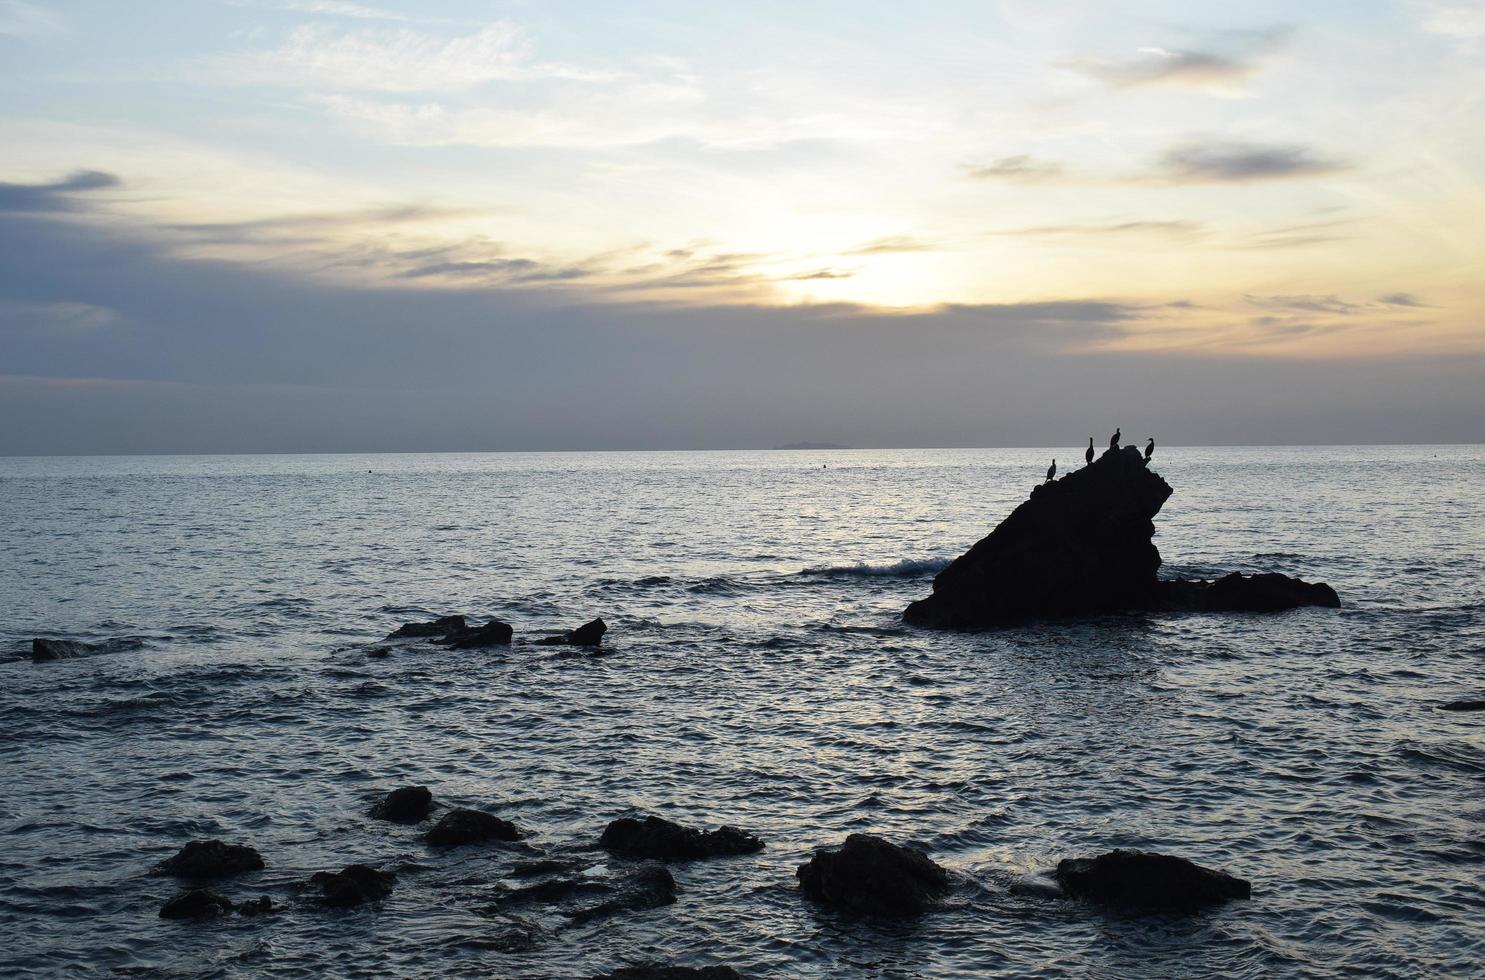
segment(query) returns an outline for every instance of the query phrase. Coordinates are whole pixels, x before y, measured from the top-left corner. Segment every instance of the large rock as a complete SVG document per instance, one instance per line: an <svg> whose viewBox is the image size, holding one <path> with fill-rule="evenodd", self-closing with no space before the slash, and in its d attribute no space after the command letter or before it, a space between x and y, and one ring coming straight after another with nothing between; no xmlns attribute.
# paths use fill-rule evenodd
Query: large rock
<svg viewBox="0 0 1485 980"><path fill-rule="evenodd" d="M497 620L491 620L477 628L469 629L462 633L451 635L438 642L445 643L454 649L472 649L511 644L514 629L510 624Z"/></svg>
<svg viewBox="0 0 1485 980"><path fill-rule="evenodd" d="M491 841L519 841L523 836L517 828L509 822L486 812L472 809L460 808L446 813L427 835L428 843L437 846L454 846Z"/></svg>
<svg viewBox="0 0 1485 980"><path fill-rule="evenodd" d="M903 617L912 623L931 627L965 629L1013 623L1036 617L1079 616L1149 607L1161 559L1153 541L1153 519L1172 492L1165 480L1149 470L1138 450L1109 450L1094 462L1056 481L1040 485L997 528L935 576L932 595L909 605Z"/></svg>
<svg viewBox="0 0 1485 980"><path fill-rule="evenodd" d="M908 623L937 628L970 629L1013 624L1036 618L1085 616L1132 611L1168 610L1273 612L1303 606L1339 607L1339 598L1330 586L1268 573L1246 576L1234 573L1214 581L1158 581L1161 557L1153 542L1153 519L1173 491L1166 481L1148 469L1146 461L1134 447L1107 451L1093 463L1040 486L998 526L936 576L931 596L910 604L903 614Z"/></svg>
<svg viewBox="0 0 1485 980"><path fill-rule="evenodd" d="M419 822L427 818L432 804L432 796L430 790L422 785L396 789L387 794L373 809L371 815L375 818L393 822L410 824Z"/></svg>
<svg viewBox="0 0 1485 980"><path fill-rule="evenodd" d="M1174 580L1157 583L1156 607L1165 610L1221 612L1276 612L1307 606L1339 608L1340 602L1335 590L1325 583L1309 583L1277 573L1260 573L1247 576L1235 571L1212 582Z"/></svg>
<svg viewBox="0 0 1485 980"><path fill-rule="evenodd" d="M600 846L611 853L628 858L654 859L662 861L698 859L716 856L754 853L763 849L763 840L734 827L724 826L714 831L703 832L654 816L648 816L643 819L623 818L610 822L599 840Z"/></svg>
<svg viewBox="0 0 1485 980"><path fill-rule="evenodd" d="M309 885L319 890L319 900L323 905L340 908L352 907L368 902L380 901L390 895L396 882L396 876L389 872L384 872L362 864L353 864L337 872L318 872L309 879Z"/></svg>
<svg viewBox="0 0 1485 980"><path fill-rule="evenodd" d="M143 641L135 638L117 638L95 644L77 641L42 638L34 638L32 642L30 656L33 661L40 662L84 657L108 653L120 652L141 649L144 645Z"/></svg>
<svg viewBox="0 0 1485 980"><path fill-rule="evenodd" d="M265 865L261 854L251 846L230 844L214 839L188 842L172 857L160 862L152 869L151 874L198 880L217 878L262 869Z"/></svg>
<svg viewBox="0 0 1485 980"><path fill-rule="evenodd" d="M1202 867L1182 858L1131 850L1116 850L1094 858L1068 859L1060 861L1053 876L1070 896L1119 910L1131 912L1190 912L1233 899L1251 898L1251 883L1222 872Z"/></svg>
<svg viewBox="0 0 1485 980"><path fill-rule="evenodd" d="M950 888L947 872L918 850L895 845L873 835L851 834L838 850L819 849L808 863L798 866L796 874L803 892L812 899L858 914L896 918L921 914Z"/></svg>
<svg viewBox="0 0 1485 980"><path fill-rule="evenodd" d="M387 639L442 637L461 634L469 630L465 618L462 614L438 618L432 621L406 623L390 634Z"/></svg>
<svg viewBox="0 0 1485 980"><path fill-rule="evenodd" d="M596 618L567 633L550 635L540 638L535 642L539 645L567 645L596 647L601 645L602 639L607 630L606 623L600 618Z"/></svg>

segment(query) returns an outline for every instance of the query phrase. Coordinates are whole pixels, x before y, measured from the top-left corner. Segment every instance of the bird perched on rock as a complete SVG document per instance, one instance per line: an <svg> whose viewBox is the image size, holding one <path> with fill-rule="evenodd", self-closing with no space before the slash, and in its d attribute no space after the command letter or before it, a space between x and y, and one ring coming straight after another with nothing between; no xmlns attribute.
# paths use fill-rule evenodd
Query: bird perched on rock
<svg viewBox="0 0 1485 980"><path fill-rule="evenodd" d="M1057 470L1055 458L1054 458L1051 465L1048 470L1046 479L1050 482L1055 478L1056 470Z"/></svg>
<svg viewBox="0 0 1485 980"><path fill-rule="evenodd" d="M1089 441L1089 445L1085 453L1085 460L1087 464L1091 464L1094 458L1095 454L1093 437L1090 436Z"/></svg>
<svg viewBox="0 0 1485 980"><path fill-rule="evenodd" d="M1151 436L1144 451L1144 458L1147 463L1149 462L1153 454L1155 447L1155 441Z"/></svg>
<svg viewBox="0 0 1485 980"><path fill-rule="evenodd" d="M1111 437L1109 447L1112 450L1116 450L1119 448L1119 444L1121 437L1121 429L1117 428L1115 432Z"/></svg>

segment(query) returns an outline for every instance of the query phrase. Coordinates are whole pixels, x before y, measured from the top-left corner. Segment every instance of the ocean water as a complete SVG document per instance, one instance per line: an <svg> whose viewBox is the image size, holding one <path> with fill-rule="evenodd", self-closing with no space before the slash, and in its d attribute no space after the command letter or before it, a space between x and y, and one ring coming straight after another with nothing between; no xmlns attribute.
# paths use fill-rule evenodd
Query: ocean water
<svg viewBox="0 0 1485 980"><path fill-rule="evenodd" d="M144 649L72 661L0 665L0 975L580 977L632 963L730 964L751 977L1193 977L1480 975L1485 945L1485 715L1439 712L1438 702L1485 695L1485 449L1478 447L1159 449L1154 466L1176 489L1156 523L1167 575L1270 569L1332 583L1344 608L1272 615L1148 615L954 635L903 627L897 616L943 566L1022 501L1055 454L1064 471L1082 460L1079 447L1039 450L53 458L0 458L0 650L20 650L32 636L143 637ZM517 855L500 847L432 851L412 828L369 820L367 809L387 789L426 783L442 804L486 806L529 831L533 846L564 853L593 844L609 819L642 810L694 825L738 824L768 841L762 854L675 865L677 903L574 927L533 910L534 947L510 950L511 922L479 915ZM1172 852L1252 880L1254 897L1191 918L1124 917L1016 888L1065 858L1123 846ZM863 830L922 847L956 876L947 904L913 923L885 924L842 918L801 898L792 873L813 850ZM191 837L252 843L269 867L217 888L236 899L272 894L282 913L191 925L156 917L176 883L144 873ZM362 648L405 621L455 612L513 622L518 641L508 649L456 652L434 647L368 660ZM324 912L295 904L292 884L357 860L399 872L397 889L380 908ZM605 656L590 657L525 641L600 615L611 625Z"/></svg>

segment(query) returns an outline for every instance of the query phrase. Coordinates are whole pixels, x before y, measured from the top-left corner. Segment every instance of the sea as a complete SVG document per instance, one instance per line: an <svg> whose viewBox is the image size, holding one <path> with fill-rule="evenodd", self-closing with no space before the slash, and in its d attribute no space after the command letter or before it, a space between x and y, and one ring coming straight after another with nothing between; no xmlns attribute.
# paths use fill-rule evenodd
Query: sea
<svg viewBox="0 0 1485 980"><path fill-rule="evenodd" d="M1152 465L1175 489L1155 523L1168 577L1269 570L1332 584L1343 606L1272 614L1147 614L949 634L904 626L902 607L930 591L933 575L1023 501L1055 456L1063 473L1083 464L1081 445L1038 449L0 458L0 652L22 654L33 637L143 641L142 648L59 662L0 662L0 976L584 978L630 964L727 965L752 978L1485 976L1485 714L1440 711L1440 703L1485 695L1485 446L1157 448ZM700 828L735 824L767 842L761 853L674 864L675 904L577 923L536 906L514 920L488 912L520 858L565 854L598 879L619 872L595 842L611 819L649 813ZM1126 846L1174 854L1252 881L1252 898L1184 917L1122 915L1056 896L1045 885L1057 861ZM954 877L943 905L914 920L851 919L800 895L795 867L852 833L872 833L925 851ZM237 901L269 894L280 912L192 923L157 916L178 883L147 872L187 841L204 837L256 846L268 867L212 886ZM371 819L369 809L389 789L425 784L440 805L486 808L526 831L525 847L429 848L420 828ZM511 647L457 651L426 644L372 659L365 650L404 622L455 613L514 625ZM314 908L295 890L310 874L356 861L398 874L385 902L348 911ZM601 652L535 645L532 639L600 617L610 626Z"/></svg>

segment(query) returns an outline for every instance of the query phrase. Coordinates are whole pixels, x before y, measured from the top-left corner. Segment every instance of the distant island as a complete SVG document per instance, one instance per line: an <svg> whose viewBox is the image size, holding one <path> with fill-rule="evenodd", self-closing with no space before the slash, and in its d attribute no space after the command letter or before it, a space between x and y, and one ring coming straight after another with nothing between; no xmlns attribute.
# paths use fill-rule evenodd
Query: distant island
<svg viewBox="0 0 1485 980"><path fill-rule="evenodd" d="M824 442L799 442L789 444L774 446L772 450L847 450L853 448L845 445Z"/></svg>

